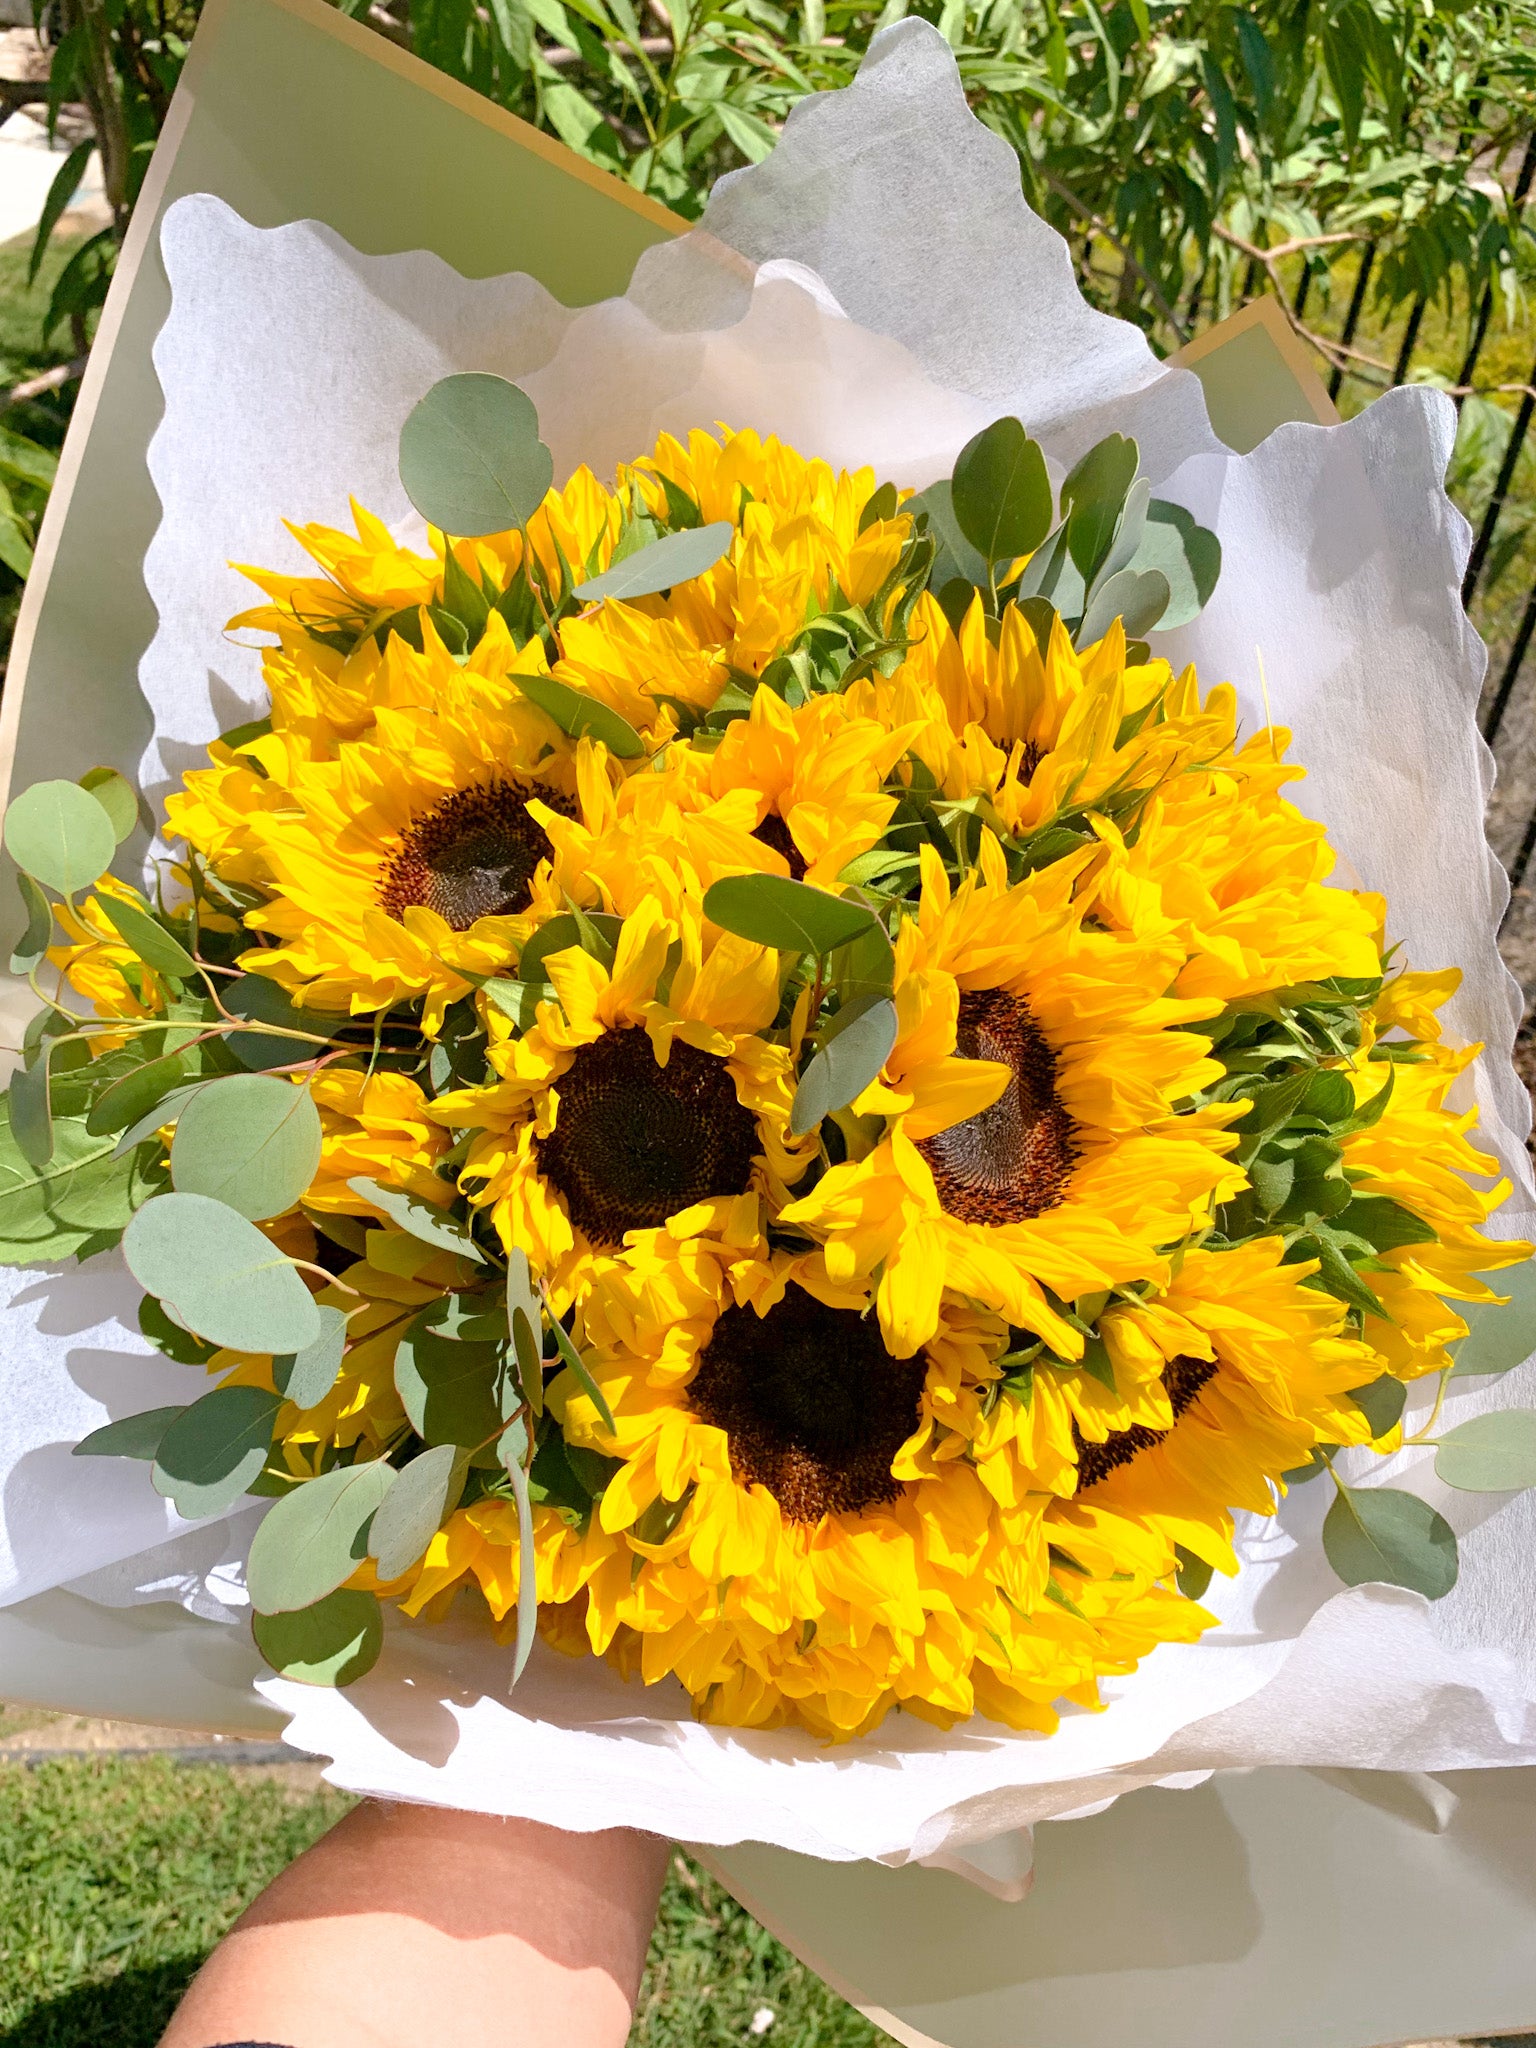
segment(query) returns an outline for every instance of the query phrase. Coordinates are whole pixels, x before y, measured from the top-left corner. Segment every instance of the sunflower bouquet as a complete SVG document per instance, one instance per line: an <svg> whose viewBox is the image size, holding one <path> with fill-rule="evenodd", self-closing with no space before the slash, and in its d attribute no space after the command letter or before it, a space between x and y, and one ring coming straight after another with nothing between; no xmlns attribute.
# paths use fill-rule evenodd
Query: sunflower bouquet
<svg viewBox="0 0 1536 2048"><path fill-rule="evenodd" d="M352 531L295 529L318 574L253 572L270 714L225 733L165 804L166 855L142 891L106 872L141 803L120 775L35 785L4 822L31 921L17 958L43 1002L10 1089L4 1144L10 1262L123 1250L150 1343L213 1380L197 1400L112 1421L75 1451L134 1460L189 1522L267 1498L245 1573L260 1652L286 1677L347 1686L380 1656L386 1607L425 1626L454 1608L522 1670L535 1638L649 1684L675 1678L702 1720L847 1740L905 1714L1048 1733L1159 1646L1198 1640L1212 1574L1238 1571L1233 1525L1314 1480L1332 1493L1320 1540L1338 1577L1444 1595L1459 1569L1451 1525L1419 1494L1344 1477L1342 1449L1400 1450L1409 1387L1451 1369L1467 1306L1498 1300L1485 1276L1530 1254L1483 1228L1508 1191L1456 1091L1475 1053L1440 1030L1455 971L1395 955L1381 897L1334 883L1327 833L1292 804L1286 732L1240 729L1235 692L1153 654L1146 638L1195 618L1221 574L1216 536L1153 491L1129 436L1098 440L1064 476L1012 415L985 425L927 490L828 464L751 430L668 434L605 482L582 466L558 489L535 409L514 383L481 373L439 381L403 424L399 475L429 534L415 549L359 507ZM1530 1484L1529 1412L1515 1408L1439 1429L1437 1401L1410 1432L1453 1488Z"/></svg>

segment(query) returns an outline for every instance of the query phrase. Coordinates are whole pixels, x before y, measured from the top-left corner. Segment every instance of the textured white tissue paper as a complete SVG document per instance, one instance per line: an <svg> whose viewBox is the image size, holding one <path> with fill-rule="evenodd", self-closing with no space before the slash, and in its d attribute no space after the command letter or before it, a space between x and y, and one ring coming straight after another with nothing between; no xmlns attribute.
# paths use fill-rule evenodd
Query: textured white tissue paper
<svg viewBox="0 0 1536 2048"><path fill-rule="evenodd" d="M1083 304L1062 242L1024 206L1012 152L968 114L949 50L930 27L909 21L878 37L854 87L801 105L769 160L721 182L700 229L645 256L627 298L570 315L525 277L466 282L430 254L362 256L313 222L257 231L208 195L180 201L162 235L175 305L155 351L167 409L150 457L165 516L145 569L160 627L140 673L157 732L145 775L160 792L219 730L264 708L258 654L222 632L249 592L229 560L301 567L281 520L345 522L351 493L405 534L418 530L395 473L398 426L428 385L450 371L488 368L520 380L536 403L561 476L583 459L602 472L670 430L722 421L776 432L806 451L921 486L992 416L1017 412L1062 465L1111 428L1136 435L1157 491L1184 502L1221 535L1226 567L1212 606L1161 650L1238 684L1249 723L1262 722L1261 658L1273 710L1312 772L1299 791L1365 885L1391 891L1393 935L1418 965L1464 967L1451 1028L1488 1045L1475 1085L1484 1128L1518 1190L1500 1222L1528 1228L1536 1203L1523 1146L1529 1108L1508 1060L1519 1002L1494 945L1506 887L1481 833L1491 763L1472 722L1485 656L1458 603L1468 532L1440 489L1454 422L1448 401L1423 389L1395 391L1345 427L1285 426L1245 458L1215 440L1195 377L1160 365L1139 333ZM355 1789L592 1827L627 1823L706 1843L758 1838L834 1859L945 1857L1036 1820L1095 1806L1137 1785L1270 1762L1418 1770L1536 1762L1535 1522L1530 1498L1443 1497L1422 1451L1368 1474L1428 1492L1465 1533L1462 1585L1438 1607L1390 1587L1341 1591L1320 1555L1323 1486L1295 1489L1276 1521L1244 1525L1245 1571L1209 1596L1225 1623L1196 1646L1165 1646L1047 1740L975 1721L944 1733L897 1714L867 1740L832 1750L805 1736L699 1726L675 1685L645 1689L540 1647L510 1698L507 1654L465 1624L393 1626L379 1666L344 1694L268 1680L296 1746L333 1757L331 1778ZM142 1467L70 1466L64 1444L103 1418L176 1397L183 1369L146 1358L109 1259L81 1274L13 1276L15 1337L0 1367L7 1549L0 1545L0 1602L61 1582L110 1603L175 1596L201 1612L235 1614L237 1531L181 1535ZM1536 1399L1533 1366L1453 1399L1455 1412Z"/></svg>

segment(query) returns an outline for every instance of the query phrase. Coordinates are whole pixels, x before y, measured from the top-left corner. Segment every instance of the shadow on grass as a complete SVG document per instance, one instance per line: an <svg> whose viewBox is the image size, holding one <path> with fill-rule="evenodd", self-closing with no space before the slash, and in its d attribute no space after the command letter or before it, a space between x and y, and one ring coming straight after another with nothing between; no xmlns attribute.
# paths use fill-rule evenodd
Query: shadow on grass
<svg viewBox="0 0 1536 2048"><path fill-rule="evenodd" d="M203 1959L199 1954L122 1970L118 1975L81 1985L39 2002L0 2034L0 2048L109 2048L155 2048L173 2011Z"/></svg>

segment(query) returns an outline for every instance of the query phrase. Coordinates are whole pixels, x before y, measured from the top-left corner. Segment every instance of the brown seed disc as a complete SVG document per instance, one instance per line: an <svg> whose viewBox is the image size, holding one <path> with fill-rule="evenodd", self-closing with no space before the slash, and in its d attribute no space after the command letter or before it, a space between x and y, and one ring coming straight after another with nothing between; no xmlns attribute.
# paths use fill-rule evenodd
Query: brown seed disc
<svg viewBox="0 0 1536 2048"><path fill-rule="evenodd" d="M628 1230L660 1227L671 1215L705 1198L742 1194L749 1188L758 1143L754 1118L739 1102L729 1072L721 1059L675 1040L666 1068L658 1066L647 1032L634 1028L608 1032L579 1050L558 1084L559 1105L555 1129L536 1144L540 1169L565 1199L572 1220L595 1245L618 1246Z"/></svg>
<svg viewBox="0 0 1536 2048"><path fill-rule="evenodd" d="M804 880L807 864L796 843L786 821L777 812L770 812L754 830L753 837L782 856L788 865L791 878L797 881Z"/></svg>
<svg viewBox="0 0 1536 2048"><path fill-rule="evenodd" d="M1074 1422L1073 1429L1078 1465L1078 1493L1098 1484L1114 1469L1127 1464L1140 1452L1164 1440L1170 1432L1136 1424L1126 1431L1114 1432L1102 1443L1085 1443ZM1170 1362L1161 1375L1176 1422L1217 1372L1213 1363L1181 1355Z"/></svg>
<svg viewBox="0 0 1536 2048"><path fill-rule="evenodd" d="M498 781L449 794L410 825L384 867L376 894L381 907L398 920L407 907L422 906L437 912L454 931L463 931L481 917L514 915L528 908L534 871L553 852L547 833L527 811L527 799L535 797L565 817L577 816L573 800L542 784L516 784Z"/></svg>
<svg viewBox="0 0 1536 2048"><path fill-rule="evenodd" d="M687 1394L700 1419L727 1432L733 1469L742 1485L763 1484L773 1493L788 1521L813 1524L829 1513L856 1514L897 1499L903 1488L890 1469L896 1453L918 1425L926 1359L895 1359L886 1351L875 1316L827 1306L793 1284L763 1318L751 1306L733 1306L721 1314Z"/></svg>
<svg viewBox="0 0 1536 2048"><path fill-rule="evenodd" d="M1056 1060L1023 999L997 989L961 992L956 1049L962 1057L1005 1063L1012 1077L1001 1098L987 1109L917 1144L932 1171L944 1211L966 1222L998 1226L1038 1216L1062 1202L1077 1152L1076 1125L1056 1096Z"/></svg>

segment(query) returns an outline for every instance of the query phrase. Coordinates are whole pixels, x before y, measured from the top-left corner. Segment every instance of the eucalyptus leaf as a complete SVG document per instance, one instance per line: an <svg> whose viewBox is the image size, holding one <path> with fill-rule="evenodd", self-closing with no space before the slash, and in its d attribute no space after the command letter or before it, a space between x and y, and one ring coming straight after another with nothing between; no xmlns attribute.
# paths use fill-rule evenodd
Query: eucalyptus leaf
<svg viewBox="0 0 1536 2048"><path fill-rule="evenodd" d="M186 980L197 976L196 963L185 947L138 904L103 892L97 899L100 907L136 956L157 973L174 980Z"/></svg>
<svg viewBox="0 0 1536 2048"><path fill-rule="evenodd" d="M1085 581L1072 559L1068 545L1068 528L1064 522L1027 562L1014 588L1019 608L1028 617L1042 651L1049 645L1049 623L1040 607L1045 606L1066 620L1079 619L1087 604Z"/></svg>
<svg viewBox="0 0 1536 2048"><path fill-rule="evenodd" d="M188 1365L207 1365L220 1347L206 1343L173 1319L163 1303L148 1293L140 1300L137 1319L140 1331L160 1351L175 1362Z"/></svg>
<svg viewBox="0 0 1536 2048"><path fill-rule="evenodd" d="M413 409L400 433L399 461L401 481L410 501L428 522L453 537L475 537L524 527L540 506L553 481L553 458L540 437L536 407L516 385L490 373L464 373L441 379Z"/></svg>
<svg viewBox="0 0 1536 2048"><path fill-rule="evenodd" d="M0 1263L21 1264L68 1258L95 1234L122 1229L143 1197L144 1184L131 1159L115 1160L111 1138L91 1135L80 1120L55 1118L53 1152L45 1168L36 1167L24 1157L9 1126L9 1108L6 1102L0 1127Z"/></svg>
<svg viewBox="0 0 1536 2048"><path fill-rule="evenodd" d="M1110 578L1133 564L1145 530L1151 498L1150 479L1138 475L1126 497L1111 547L1094 581L1094 591Z"/></svg>
<svg viewBox="0 0 1536 2048"><path fill-rule="evenodd" d="M908 501L905 509L914 516L926 515L929 530L937 544L937 552L930 575L930 588L939 593L951 580L960 580L969 592L988 584L987 562L965 537L956 519L951 480L945 479L934 484Z"/></svg>
<svg viewBox="0 0 1536 2048"><path fill-rule="evenodd" d="M511 1685L515 1686L522 1674L532 1649L537 1623L537 1584L530 1488L526 1466L529 1444L521 1424L514 1424L504 1439L504 1462L517 1504L519 1545L519 1574L516 1635Z"/></svg>
<svg viewBox="0 0 1536 2048"><path fill-rule="evenodd" d="M259 1071L309 1060L325 1048L314 1040L328 1041L343 1020L334 1015L305 1010L295 1005L277 983L265 976L248 972L220 990L221 1000L226 1010L235 1016L265 1025L286 1026L312 1036L287 1038L262 1033L234 1031L226 1040L230 1053L246 1068Z"/></svg>
<svg viewBox="0 0 1536 2048"><path fill-rule="evenodd" d="M790 1118L790 1133L798 1136L815 1129L825 1117L847 1106L878 1076L896 1041L898 1013L890 997L865 995L856 998L837 1013L824 1044L814 1055L801 1077L793 1101Z"/></svg>
<svg viewBox="0 0 1536 2048"><path fill-rule="evenodd" d="M26 928L10 958L10 972L15 975L28 975L44 958L52 938L53 918L52 908L39 886L30 875L18 868L16 880L27 917Z"/></svg>
<svg viewBox="0 0 1536 2048"><path fill-rule="evenodd" d="M867 929L848 943L834 950L828 961L829 977L844 1006L863 996L890 994L893 987L895 970L894 948L883 926L875 919Z"/></svg>
<svg viewBox="0 0 1536 2048"><path fill-rule="evenodd" d="M356 1177L348 1181L349 1188L381 1211L409 1234L434 1247L483 1264L486 1256L475 1243L468 1229L449 1214L435 1208L417 1196L400 1189L391 1189L370 1178Z"/></svg>
<svg viewBox="0 0 1536 2048"><path fill-rule="evenodd" d="M19 868L61 895L71 895L90 886L109 868L118 844L111 820L96 798L73 782L52 779L29 786L12 799L5 811L3 831L4 845Z"/></svg>
<svg viewBox="0 0 1536 2048"><path fill-rule="evenodd" d="M1482 1493L1519 1491L1536 1485L1536 1412L1528 1408L1483 1413L1441 1434L1435 1460L1436 1474L1444 1483L1459 1490Z"/></svg>
<svg viewBox="0 0 1536 2048"><path fill-rule="evenodd" d="M1166 578L1157 570L1124 569L1104 582L1088 605L1074 638L1081 647L1094 644L1107 632L1117 616L1122 619L1127 638L1139 638L1158 624L1167 607L1170 592Z"/></svg>
<svg viewBox="0 0 1536 2048"><path fill-rule="evenodd" d="M400 1577L418 1561L461 1497L468 1468L464 1451L448 1443L424 1450L401 1469L370 1524L369 1549L377 1564L380 1579L387 1582Z"/></svg>
<svg viewBox="0 0 1536 2048"><path fill-rule="evenodd" d="M158 1098L151 1108L127 1128L117 1140L114 1156L121 1156L154 1135L167 1124L174 1124L189 1101L207 1082L197 1081L188 1084L173 1086ZM179 1061L173 1057L164 1063L166 1068L179 1072L183 1070ZM152 1062L139 1072L148 1076L151 1067L159 1067L161 1062ZM92 1116L96 1115L108 1098L104 1097L93 1107ZM119 1105L113 1103L111 1113L115 1114Z"/></svg>
<svg viewBox="0 0 1536 2048"><path fill-rule="evenodd" d="M173 1419L159 1444L151 1480L157 1492L170 1499L183 1519L194 1520L221 1513L244 1493L265 1467L282 1396L255 1386L223 1386L211 1390Z"/></svg>
<svg viewBox="0 0 1536 2048"><path fill-rule="evenodd" d="M1365 1414L1371 1427L1373 1441L1384 1437L1401 1421L1406 1402L1407 1389L1404 1383L1389 1374L1383 1374L1373 1381L1350 1391L1350 1398Z"/></svg>
<svg viewBox="0 0 1536 2048"><path fill-rule="evenodd" d="M542 1343L543 1317L541 1304L533 1286L528 1258L520 1247L512 1247L507 1256L505 1308L521 1391L535 1417L542 1415L544 1407ZM503 1394L503 1414L510 1414L509 1389Z"/></svg>
<svg viewBox="0 0 1536 2048"><path fill-rule="evenodd" d="M362 1677L377 1661L383 1642L382 1608L376 1595L360 1589L342 1589L299 1611L253 1614L252 1631L258 1649L269 1665L281 1676L316 1685L342 1688Z"/></svg>
<svg viewBox="0 0 1536 2048"><path fill-rule="evenodd" d="M1008 563L1037 549L1050 530L1053 510L1051 488L1043 451L1016 417L1005 417L991 423L966 444L956 460L951 486L951 504L959 531L989 564Z"/></svg>
<svg viewBox="0 0 1536 2048"><path fill-rule="evenodd" d="M137 1413L106 1424L92 1432L73 1447L72 1455L121 1457L151 1462L156 1458L162 1440L172 1423L187 1411L181 1406L168 1406Z"/></svg>
<svg viewBox="0 0 1536 2048"><path fill-rule="evenodd" d="M1454 1347L1453 1377L1491 1376L1510 1371L1536 1352L1536 1261L1527 1260L1507 1274L1497 1276L1499 1291L1508 1295L1507 1302L1467 1304L1460 1309L1469 1331Z"/></svg>
<svg viewBox="0 0 1536 2048"><path fill-rule="evenodd" d="M455 1341L444 1337L430 1326L430 1310L414 1320L396 1350L394 1373L396 1389L413 1428L428 1444L458 1446L470 1451L494 1440L504 1420L500 1400L501 1358L497 1347L488 1343Z"/></svg>
<svg viewBox="0 0 1536 2048"><path fill-rule="evenodd" d="M666 591L708 571L728 552L736 531L731 521L717 521L688 530L668 534L631 554L604 573L577 586L573 595L580 601L629 600Z"/></svg>
<svg viewBox="0 0 1536 2048"><path fill-rule="evenodd" d="M301 1410L313 1409L330 1394L339 1374L345 1354L348 1327L346 1315L334 1305L316 1303L321 1325L320 1337L300 1352L275 1356L272 1362L274 1381L279 1393Z"/></svg>
<svg viewBox="0 0 1536 2048"><path fill-rule="evenodd" d="M1177 1580L1178 1590L1187 1598L1197 1601L1201 1599L1209 1587L1213 1574L1213 1567L1205 1560L1196 1556L1182 1546L1175 1546L1178 1561Z"/></svg>
<svg viewBox="0 0 1536 2048"><path fill-rule="evenodd" d="M173 1184L179 1192L204 1195L225 1203L254 1222L270 1219L293 1207L309 1187L319 1166L322 1142L321 1120L307 1085L268 1074L248 1073L213 1080L187 1101L180 1114L169 1154Z"/></svg>
<svg viewBox="0 0 1536 2048"><path fill-rule="evenodd" d="M549 919L535 931L524 946L518 962L518 979L525 983L546 983L545 963L551 955L584 945L583 934L578 918L570 912L562 912ZM622 919L609 913L597 911L583 913L587 922L609 948L616 948L622 928Z"/></svg>
<svg viewBox="0 0 1536 2048"><path fill-rule="evenodd" d="M31 1067L20 1066L13 1070L7 1087L11 1132L17 1147L32 1166L39 1169L47 1167L54 1154L54 1126L50 1100L49 1052L46 1047Z"/></svg>
<svg viewBox="0 0 1536 2048"><path fill-rule="evenodd" d="M519 690L549 716L564 733L573 738L587 736L601 742L617 759L639 759L646 752L641 736L615 709L551 676L514 672L508 678Z"/></svg>
<svg viewBox="0 0 1536 2048"><path fill-rule="evenodd" d="M1399 1489L1384 1488L1342 1488L1329 1509L1323 1528L1323 1545L1329 1562L1345 1584L1385 1583L1402 1586L1437 1601L1455 1586L1459 1567L1455 1534L1441 1515L1419 1496Z"/></svg>
<svg viewBox="0 0 1536 2048"><path fill-rule="evenodd" d="M180 1319L199 1336L232 1349L272 1354L302 1351L319 1338L322 1326L315 1303L293 1264L248 1220L231 1207L200 1194L176 1192L155 1197L136 1210L122 1240L124 1255L138 1284L173 1308Z"/></svg>
<svg viewBox="0 0 1536 2048"><path fill-rule="evenodd" d="M563 1362L569 1368L585 1395L597 1411L609 1433L615 1430L615 1422L609 1403L578 1352L571 1338L557 1318L550 1316L550 1327Z"/></svg>
<svg viewBox="0 0 1536 2048"><path fill-rule="evenodd" d="M1166 632L1193 621L1211 598L1221 571L1221 544L1215 534L1201 527L1189 512L1170 502L1154 499L1149 504L1143 535L1129 566L1141 571L1157 570L1169 581L1170 601L1158 624Z"/></svg>
<svg viewBox="0 0 1536 2048"><path fill-rule="evenodd" d="M1069 508L1067 520L1067 545L1073 561L1086 583L1091 583L1111 549L1124 506L1136 477L1139 458L1137 442L1115 432L1091 447L1069 472L1061 491L1063 509Z"/></svg>
<svg viewBox="0 0 1536 2048"><path fill-rule="evenodd" d="M97 766L79 778L80 786L93 796L106 812L118 844L125 842L137 828L140 822L138 796L131 783L117 770L107 766Z"/></svg>
<svg viewBox="0 0 1536 2048"><path fill-rule="evenodd" d="M254 1607L263 1614L284 1613L311 1606L344 1584L366 1557L369 1525L396 1477L392 1467L382 1459L335 1469L306 1481L278 1499L261 1522L252 1543L247 1570L247 1587Z"/></svg>
<svg viewBox="0 0 1536 2048"><path fill-rule="evenodd" d="M731 877L715 882L706 892L703 903L705 916L723 929L755 943L793 953L827 954L861 936L877 921L865 905L831 895L811 885L787 878L759 873Z"/></svg>

